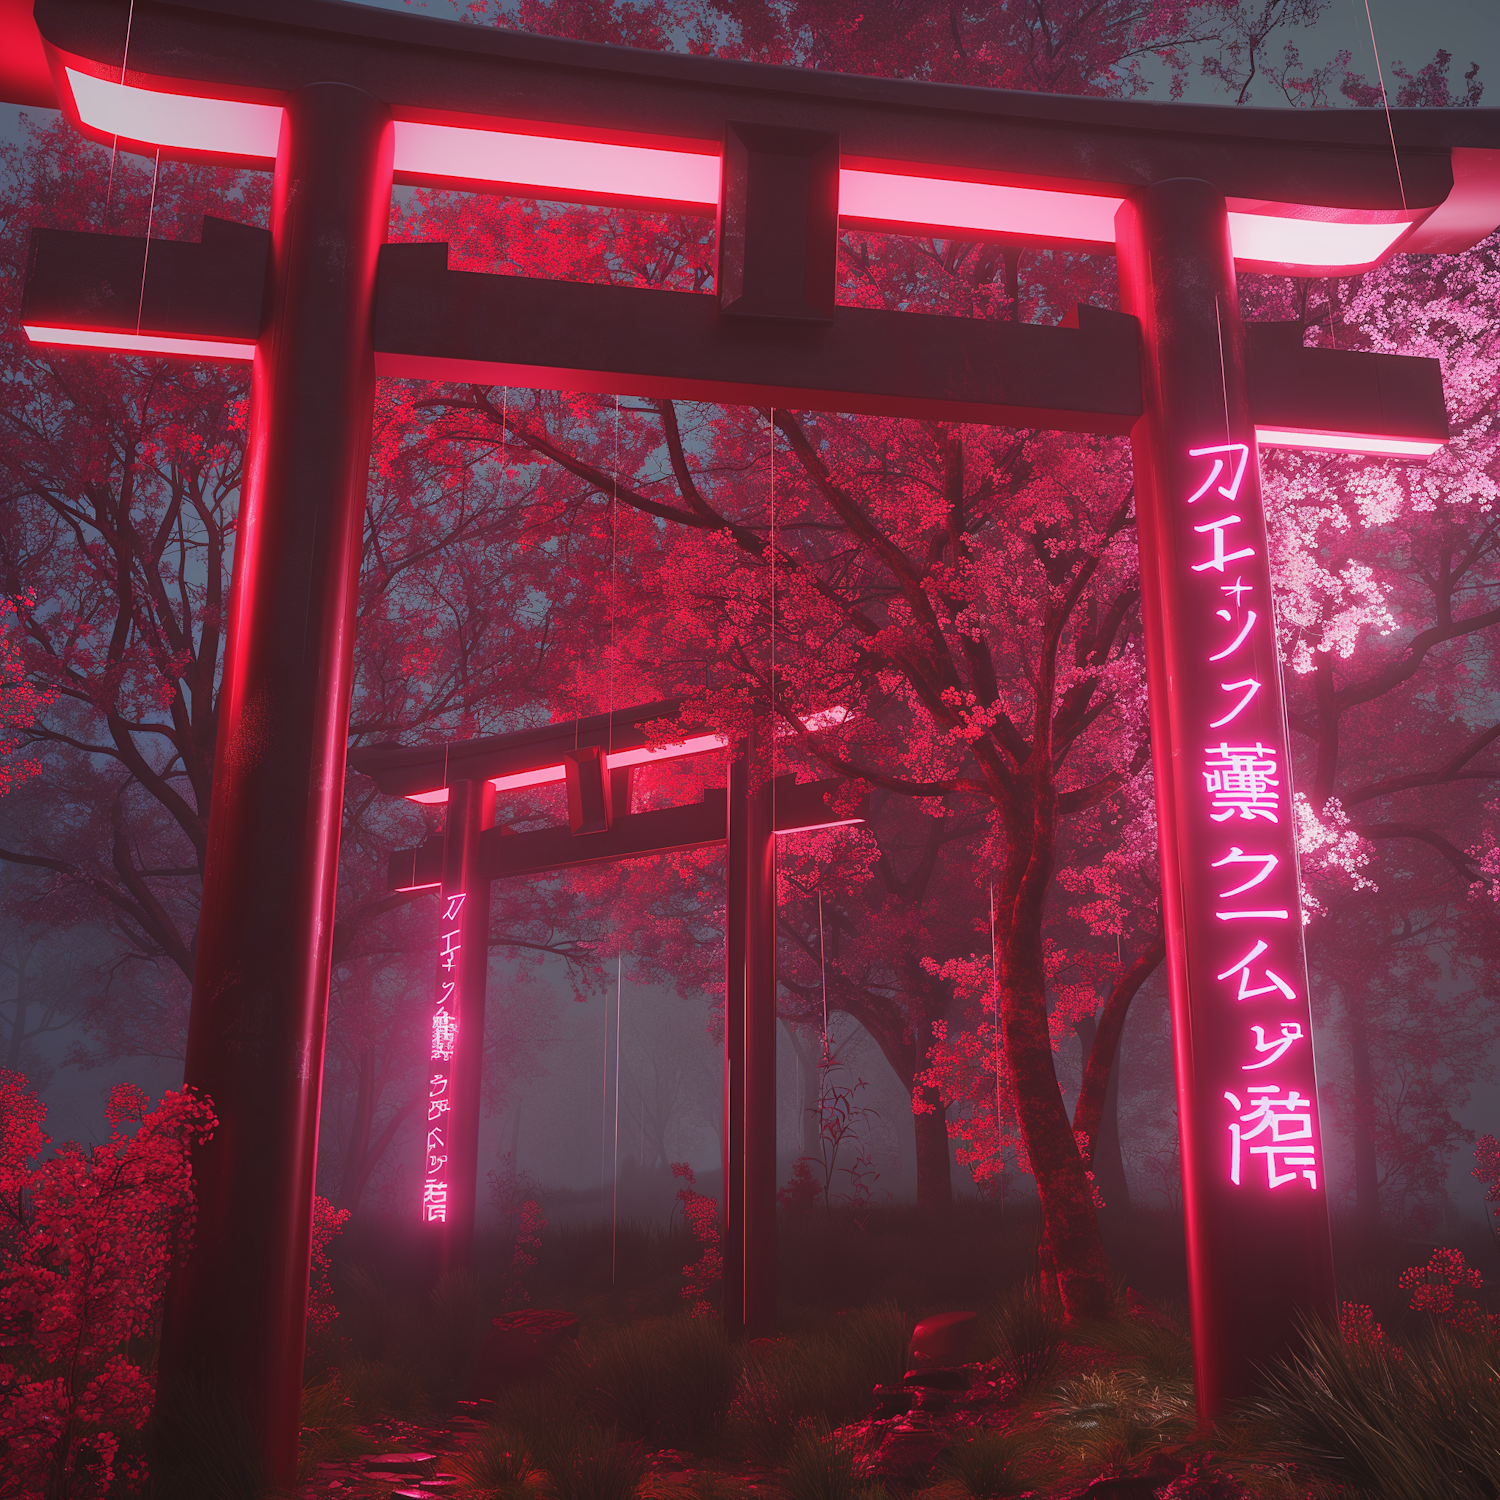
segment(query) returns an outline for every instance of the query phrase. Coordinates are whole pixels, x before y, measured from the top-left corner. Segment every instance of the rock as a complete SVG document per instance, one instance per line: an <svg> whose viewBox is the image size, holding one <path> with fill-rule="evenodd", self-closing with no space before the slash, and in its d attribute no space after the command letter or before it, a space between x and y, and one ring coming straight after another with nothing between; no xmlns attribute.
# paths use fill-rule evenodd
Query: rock
<svg viewBox="0 0 1500 1500"><path fill-rule="evenodd" d="M436 1461L437 1454L423 1452L411 1452L367 1456L363 1461L367 1470L393 1472L415 1472L427 1464Z"/></svg>
<svg viewBox="0 0 1500 1500"><path fill-rule="evenodd" d="M479 1394L488 1395L506 1386L542 1376L555 1352L566 1339L576 1338L579 1326L576 1316L560 1310L528 1309L497 1317L477 1356L473 1379L474 1388Z"/></svg>
<svg viewBox="0 0 1500 1500"><path fill-rule="evenodd" d="M927 1317L917 1324L911 1339L909 1362L914 1366L952 1366L964 1364L969 1359L974 1337L976 1313L969 1311L956 1311Z"/></svg>
<svg viewBox="0 0 1500 1500"><path fill-rule="evenodd" d="M870 1420L879 1421L900 1415L910 1410L915 1403L915 1397L913 1391L904 1386L876 1385L873 1390L875 1406Z"/></svg>

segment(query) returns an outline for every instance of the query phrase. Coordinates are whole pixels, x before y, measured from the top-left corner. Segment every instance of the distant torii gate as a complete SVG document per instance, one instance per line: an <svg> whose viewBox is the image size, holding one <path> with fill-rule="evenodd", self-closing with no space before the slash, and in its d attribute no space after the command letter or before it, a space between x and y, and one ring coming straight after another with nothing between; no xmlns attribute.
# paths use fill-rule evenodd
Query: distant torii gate
<svg viewBox="0 0 1500 1500"><path fill-rule="evenodd" d="M716 733L691 734L678 743L652 746L644 726L678 716L680 700L668 700L507 734L438 746L365 748L351 753L350 764L389 794L445 805L445 832L414 849L392 854L387 884L391 890L439 890L437 998L431 1041L423 1218L441 1233L445 1265L469 1265L474 1237L491 881L499 878L546 875L565 868L727 844L722 1243L724 1324L731 1336L759 1335L775 1326L776 1124L775 835L861 823L862 815L835 811L829 803L842 781L797 783L794 775L767 779L768 766L755 767L771 743L763 732L733 746ZM638 766L717 753L729 757L727 784L693 804L635 812L631 787ZM556 782L565 784L569 823L515 834L493 824L496 794Z"/></svg>
<svg viewBox="0 0 1500 1500"><path fill-rule="evenodd" d="M1255 1385L1255 1367L1295 1346L1297 1316L1332 1311L1332 1277L1282 709L1257 445L1420 457L1446 440L1437 362L1303 347L1294 330L1241 322L1236 268L1314 276L1367 270L1389 255L1468 249L1500 222L1500 111L1283 111L1076 98L854 77L570 42L314 0L35 0L0 0L0 66L8 99L59 106L91 140L275 171L271 233L210 221L198 246L101 235L38 233L22 318L37 343L253 361L249 448L230 613L186 1078L212 1096L222 1126L196 1157L200 1210L194 1248L168 1299L162 1379L191 1374L245 1402L280 1482L294 1474L318 1109L370 415L376 374L1119 433L1133 441L1199 1411L1206 1420ZM383 245L393 181L718 215L717 288L699 295L448 271L443 245ZM1117 253L1123 313L1080 307L1068 327L1047 327L836 306L839 226Z"/></svg>

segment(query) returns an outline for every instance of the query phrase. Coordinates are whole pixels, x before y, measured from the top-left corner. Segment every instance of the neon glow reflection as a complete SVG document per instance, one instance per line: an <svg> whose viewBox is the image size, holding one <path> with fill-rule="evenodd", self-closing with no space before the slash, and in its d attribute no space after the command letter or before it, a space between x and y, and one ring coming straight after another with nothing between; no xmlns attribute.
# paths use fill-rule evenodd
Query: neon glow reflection
<svg viewBox="0 0 1500 1500"><path fill-rule="evenodd" d="M1412 439L1363 434L1318 432L1290 429L1256 428L1257 440L1265 446L1321 452L1377 456L1429 457L1442 449L1446 440Z"/></svg>

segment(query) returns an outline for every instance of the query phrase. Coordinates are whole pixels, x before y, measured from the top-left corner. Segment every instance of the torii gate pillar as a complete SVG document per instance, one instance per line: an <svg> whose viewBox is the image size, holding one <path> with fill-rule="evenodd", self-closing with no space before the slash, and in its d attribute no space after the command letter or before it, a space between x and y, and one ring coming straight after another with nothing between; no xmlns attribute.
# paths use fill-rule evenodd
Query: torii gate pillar
<svg viewBox="0 0 1500 1500"><path fill-rule="evenodd" d="M726 937L724 1199L722 1212L723 1318L726 1333L734 1339L772 1334L776 1312L775 1250L777 1082L775 940L775 847L773 787L760 758L770 754L769 722L762 733L759 725L735 747L729 770L726 866ZM751 791L757 773L763 785Z"/></svg>
<svg viewBox="0 0 1500 1500"><path fill-rule="evenodd" d="M317 83L288 94L274 178L272 308L254 356L247 466L234 564L185 1082L209 1095L222 1123L194 1155L199 1224L187 1263L171 1283L160 1356L164 1391L180 1379L205 1382L212 1396L239 1404L265 1443L272 1482L290 1487L296 1472L317 1134L374 376L371 311L378 251L388 224L394 138L387 105L349 84Z"/></svg>
<svg viewBox="0 0 1500 1500"><path fill-rule="evenodd" d="M1224 196L1209 182L1183 178L1158 182L1127 199L1116 217L1122 308L1141 320L1144 414L1133 429L1148 684L1175 1059L1199 1420L1220 1418L1230 1400L1252 1394L1257 1370L1298 1345L1298 1316L1332 1317L1334 1288L1322 1145L1318 1127L1289 758L1255 432L1246 380L1247 348Z"/></svg>

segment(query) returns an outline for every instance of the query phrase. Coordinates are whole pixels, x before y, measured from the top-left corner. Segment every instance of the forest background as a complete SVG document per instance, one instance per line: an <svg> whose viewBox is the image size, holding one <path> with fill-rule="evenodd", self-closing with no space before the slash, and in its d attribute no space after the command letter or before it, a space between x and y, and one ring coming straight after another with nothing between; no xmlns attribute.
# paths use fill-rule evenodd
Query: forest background
<svg viewBox="0 0 1500 1500"><path fill-rule="evenodd" d="M1116 439L382 381L372 465L351 744L442 742L680 693L729 730L769 696L782 722L777 771L846 775L873 800L869 828L783 841L780 915L784 1165L820 1149L807 1110L820 1085L824 992L843 1083L857 1085L876 1197L892 1189L937 1208L956 1190L1028 1193L1031 1169L1067 1224L1077 1296L1100 1284L1089 1204L1175 1203L1175 1130L1156 914L1128 446ZM6 595L0 1065L26 1072L52 1105L54 1134L101 1137L107 1085L128 1077L157 1092L178 1082L212 762L222 605L232 562L246 382L237 369L33 351L15 319L27 234L34 223L194 238L203 212L265 222L265 177L113 157L35 113L5 147L0 232L7 300L0 419L0 588ZM1364 1221L1439 1237L1483 1197L1462 1194L1469 1138L1493 1127L1500 860L1497 525L1500 256L1495 237L1464 257L1403 259L1358 279L1242 278L1248 316L1299 320L1306 341L1441 357L1455 439L1429 466L1266 454L1307 892L1318 1053L1335 1202ZM715 1008L722 980L719 859L701 855L495 889L485 1165L580 1191L628 1170L671 1187L668 1161L716 1162ZM503 21L550 34L988 86L1320 108L1381 102L1362 16L1322 0L1035 0L1029 5L522 2ZM410 1215L418 1143L411 1119L431 977L432 900L387 897L384 857L437 825L434 811L388 802L350 773L319 1172L327 1196L362 1213ZM712 288L712 224L704 220L405 190L393 202L392 239L448 239L454 266L702 291ZM1112 260L1003 246L845 234L839 271L845 303L1054 322L1078 300L1115 305ZM1401 105L1477 104L1483 82L1465 54L1399 53L1381 36L1385 83ZM696 764L640 782L640 802L682 800L722 768ZM501 808L516 827L559 819L546 794ZM1051 878L1026 890L1011 876L1039 856Z"/></svg>

